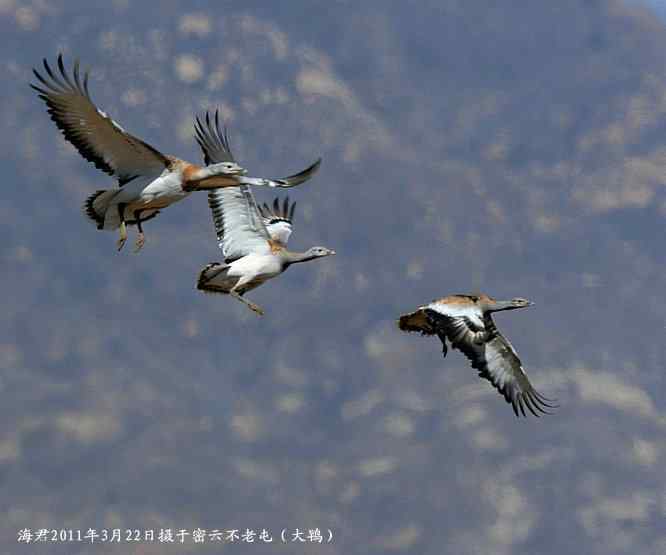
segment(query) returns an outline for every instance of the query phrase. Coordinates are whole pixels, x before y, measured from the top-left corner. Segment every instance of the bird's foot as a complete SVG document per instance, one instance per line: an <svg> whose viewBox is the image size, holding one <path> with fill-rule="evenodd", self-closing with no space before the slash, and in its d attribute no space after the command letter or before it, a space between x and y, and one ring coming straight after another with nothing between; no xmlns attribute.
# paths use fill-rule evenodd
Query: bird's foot
<svg viewBox="0 0 666 555"><path fill-rule="evenodd" d="M257 305L253 303L249 302L248 301L247 305L250 309L259 315L264 315L264 311Z"/></svg>
<svg viewBox="0 0 666 555"><path fill-rule="evenodd" d="M135 245L134 253L138 253L144 245L145 243L145 237L143 233L139 233L136 240Z"/></svg>
<svg viewBox="0 0 666 555"><path fill-rule="evenodd" d="M251 302L244 298L243 299L242 293L235 292L232 288L229 292L230 295L246 305L250 309L259 315L263 315L264 311L257 305Z"/></svg>
<svg viewBox="0 0 666 555"><path fill-rule="evenodd" d="M123 215L124 205L119 204L118 206L119 210L119 214L121 221L119 228L119 238L117 242L117 250L120 251L123 247L128 237L126 224L123 219Z"/></svg>

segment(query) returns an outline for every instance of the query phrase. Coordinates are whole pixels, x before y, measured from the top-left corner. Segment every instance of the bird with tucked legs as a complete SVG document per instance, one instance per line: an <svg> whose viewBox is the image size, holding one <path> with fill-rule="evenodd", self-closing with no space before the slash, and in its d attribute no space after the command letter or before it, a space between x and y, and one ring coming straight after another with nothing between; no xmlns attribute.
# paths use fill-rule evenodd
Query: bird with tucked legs
<svg viewBox="0 0 666 555"><path fill-rule="evenodd" d="M292 229L295 204L290 204L286 198L281 205L276 198L271 209L267 204L259 208L248 184L242 184L237 188L228 188L209 192L208 198L219 246L224 256L224 262L214 262L206 265L200 272L196 288L205 292L227 294L246 304L250 309L259 314L263 314L263 309L243 297L245 293L279 275L293 264L333 255L335 251L317 245L304 252L292 252L286 248ZM216 164L229 151L225 145L224 135L217 124L213 126L208 115L205 120L197 118L196 137L202 149L206 164ZM310 175L292 176L290 184L298 184Z"/></svg>
<svg viewBox="0 0 666 555"><path fill-rule="evenodd" d="M216 163L203 167L163 153L125 130L92 102L88 86L89 73L80 74L79 61L75 62L71 74L66 70L62 56L58 56L56 69L51 68L47 60L43 60L44 74L33 70L38 83L30 85L44 102L51 117L64 136L84 158L101 170L117 179L118 187L94 192L84 203L84 213L102 230L119 230L118 251L127 241L127 225L135 224L138 229L136 251L142 247L145 241L142 224L157 215L159 211L197 191L238 186L242 183L270 187L292 187L291 177L271 179L247 177L245 169L233 161L230 155L221 156ZM312 175L320 160L298 176ZM228 139L225 132L224 141L228 147Z"/></svg>
<svg viewBox="0 0 666 555"><path fill-rule="evenodd" d="M484 294L477 295L453 295L442 298L420 307L414 312L401 316L398 322L400 329L407 332L419 332L423 335L435 335L441 340L443 348L443 357L447 355L447 340L454 349L459 349L469 360L480 376L488 380L512 406L516 416L526 415L525 407L533 414L538 417L540 413L551 414L548 410L557 408L555 401L540 394L532 386L517 354L510 342L498 330L492 317L493 312L519 309L530 306L534 303L522 298L517 298L506 301L498 301Z"/></svg>

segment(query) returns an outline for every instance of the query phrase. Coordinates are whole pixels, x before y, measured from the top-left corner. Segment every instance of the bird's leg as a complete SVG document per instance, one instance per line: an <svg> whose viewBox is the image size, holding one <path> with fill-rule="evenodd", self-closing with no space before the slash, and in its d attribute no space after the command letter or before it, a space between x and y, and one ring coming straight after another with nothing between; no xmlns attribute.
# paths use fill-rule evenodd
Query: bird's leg
<svg viewBox="0 0 666 555"><path fill-rule="evenodd" d="M143 246L145 242L145 237L143 232L142 225L140 217L143 210L134 210L134 217L137 223L138 233L137 238L135 244L135 248L134 252L137 253Z"/></svg>
<svg viewBox="0 0 666 555"><path fill-rule="evenodd" d="M121 203L117 204L118 215L121 223L120 224L119 232L120 236L117 245L117 250L120 251L123 247L127 239L127 230L124 215L124 210L127 204Z"/></svg>
<svg viewBox="0 0 666 555"><path fill-rule="evenodd" d="M446 341L446 336L444 332L440 330L437 330L436 333L442 343L442 349L443 357L446 358L448 351L448 349Z"/></svg>
<svg viewBox="0 0 666 555"><path fill-rule="evenodd" d="M446 334L442 323L431 311L427 310L425 312L426 318L431 327L440 340L442 344L442 349L443 357L446 358L448 351L446 340Z"/></svg>
<svg viewBox="0 0 666 555"><path fill-rule="evenodd" d="M260 315L264 315L264 311L257 305L245 299L242 295L238 293L232 288L229 292L230 295L240 301L247 305L250 309Z"/></svg>

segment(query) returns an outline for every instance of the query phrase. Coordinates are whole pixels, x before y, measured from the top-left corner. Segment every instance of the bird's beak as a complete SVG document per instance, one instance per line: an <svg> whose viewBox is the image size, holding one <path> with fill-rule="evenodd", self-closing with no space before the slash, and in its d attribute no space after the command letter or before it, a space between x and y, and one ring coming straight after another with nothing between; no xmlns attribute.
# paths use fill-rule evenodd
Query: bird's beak
<svg viewBox="0 0 666 555"><path fill-rule="evenodd" d="M231 168L228 172L227 175L232 175L236 176L238 175L242 176L247 174L247 170L238 164L234 163Z"/></svg>
<svg viewBox="0 0 666 555"><path fill-rule="evenodd" d="M329 255L336 255L336 251L332 250L329 252Z"/></svg>

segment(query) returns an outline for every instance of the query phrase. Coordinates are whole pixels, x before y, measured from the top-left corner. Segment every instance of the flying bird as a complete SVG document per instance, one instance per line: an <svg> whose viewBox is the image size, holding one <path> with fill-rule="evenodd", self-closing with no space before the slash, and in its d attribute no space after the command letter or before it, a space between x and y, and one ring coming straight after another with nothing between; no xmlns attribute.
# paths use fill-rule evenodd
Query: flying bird
<svg viewBox="0 0 666 555"><path fill-rule="evenodd" d="M224 262L214 262L207 265L200 271L196 288L205 292L227 294L246 304L250 309L261 315L263 311L260 307L244 298L244 294L283 272L293 264L333 255L335 251L317 245L304 252L292 252L286 248L292 229L295 203L290 205L286 198L281 205L276 198L271 209L266 203L262 208L258 206L248 184L243 183L239 187L209 191L208 198L219 246L224 256ZM230 156L225 137L216 120L214 128L207 113L205 122L198 118L195 125L196 137L202 149L206 163L217 163L226 156ZM312 167L288 179L290 184L295 185L308 178L318 168Z"/></svg>
<svg viewBox="0 0 666 555"><path fill-rule="evenodd" d="M57 60L57 70L52 69L47 60L43 61L45 75L33 68L33 72L39 83L30 85L44 102L51 117L64 136L84 158L101 170L117 179L118 187L94 192L84 203L84 214L102 230L119 230L118 251L127 241L127 225L137 225L136 252L142 247L145 241L142 224L170 205L185 198L194 191L238 186L243 183L271 187L290 187L294 185L289 178L270 179L246 177L247 171L233 160L230 154L222 157L215 163L202 167L163 153L125 130L92 102L88 86L89 71L80 75L79 62L75 61L72 74L67 73L61 53ZM223 148L228 148L228 139L225 132Z"/></svg>
<svg viewBox="0 0 666 555"><path fill-rule="evenodd" d="M408 332L419 332L423 335L437 335L442 342L444 358L447 354L447 339L454 349L458 349L471 361L471 366L477 370L480 377L487 379L504 397L507 402L511 404L516 416L526 416L525 407L538 418L539 413L551 414L547 410L559 407L554 401L538 393L532 386L517 354L510 342L498 330L492 318L492 313L505 310L513 310L530 306L534 303L522 298L517 298L507 301L498 301L484 294L477 295L451 295L422 306L412 313L401 316L399 320L399 329Z"/></svg>

